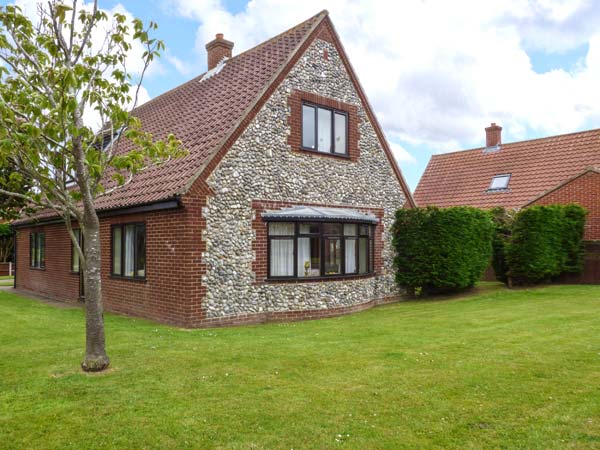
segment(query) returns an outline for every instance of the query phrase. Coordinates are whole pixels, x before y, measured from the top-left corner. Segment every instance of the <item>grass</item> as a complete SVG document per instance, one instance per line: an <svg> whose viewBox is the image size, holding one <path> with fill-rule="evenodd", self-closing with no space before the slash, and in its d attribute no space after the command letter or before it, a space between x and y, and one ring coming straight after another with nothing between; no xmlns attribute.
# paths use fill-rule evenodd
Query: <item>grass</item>
<svg viewBox="0 0 600 450"><path fill-rule="evenodd" d="M478 294L452 299L408 302L385 306L354 315L317 321L210 330L183 330L108 314L106 324L112 367L107 373L88 375L78 370L84 348L84 318L81 309L60 309L0 291L0 448L184 448L257 449L538 448L600 448L600 286L556 286L510 291L490 283Z"/></svg>
<svg viewBox="0 0 600 450"><path fill-rule="evenodd" d="M13 286L14 277L10 276L0 276L0 287L5 286Z"/></svg>

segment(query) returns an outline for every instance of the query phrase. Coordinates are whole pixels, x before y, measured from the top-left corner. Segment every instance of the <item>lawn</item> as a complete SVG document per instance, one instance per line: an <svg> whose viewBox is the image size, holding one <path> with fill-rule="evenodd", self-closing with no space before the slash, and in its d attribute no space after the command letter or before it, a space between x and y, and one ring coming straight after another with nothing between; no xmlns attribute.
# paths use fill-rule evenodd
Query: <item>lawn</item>
<svg viewBox="0 0 600 450"><path fill-rule="evenodd" d="M14 281L14 277L10 276L0 276L0 287L3 286L13 286Z"/></svg>
<svg viewBox="0 0 600 450"><path fill-rule="evenodd" d="M558 286L509 291L495 284L485 284L478 293L460 298L408 302L380 307L354 315L318 321L206 330L182 330L130 318L107 315L108 350L114 364L108 373L89 375L78 371L84 345L84 318L80 309L59 309L0 291L0 448L85 448L356 449L437 448L600 448L600 286Z"/></svg>

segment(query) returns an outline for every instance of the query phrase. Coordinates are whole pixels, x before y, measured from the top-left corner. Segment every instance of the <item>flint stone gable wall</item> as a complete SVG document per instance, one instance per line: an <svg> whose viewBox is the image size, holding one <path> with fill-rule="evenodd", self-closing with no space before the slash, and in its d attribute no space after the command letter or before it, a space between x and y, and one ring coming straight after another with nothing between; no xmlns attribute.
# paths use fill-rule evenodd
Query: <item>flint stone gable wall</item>
<svg viewBox="0 0 600 450"><path fill-rule="evenodd" d="M209 177L207 183L213 191L201 213L207 224L203 234L203 264L207 269L201 280L206 293L202 306L204 318L214 318L283 311L295 311L347 307L400 294L394 282L390 230L396 210L405 204L406 199L402 188L367 116L352 82L334 45L322 39L316 39L258 113L253 121L229 150ZM382 239L381 266L375 277L309 282L271 282L257 278L253 268L255 258L267 255L257 255L252 246L257 237L252 225L257 213L252 207L253 202L259 200L383 209L383 233L376 236ZM288 141L291 132L289 96L298 90L334 99L357 107L359 156L357 161L332 157L325 157L292 149Z"/></svg>

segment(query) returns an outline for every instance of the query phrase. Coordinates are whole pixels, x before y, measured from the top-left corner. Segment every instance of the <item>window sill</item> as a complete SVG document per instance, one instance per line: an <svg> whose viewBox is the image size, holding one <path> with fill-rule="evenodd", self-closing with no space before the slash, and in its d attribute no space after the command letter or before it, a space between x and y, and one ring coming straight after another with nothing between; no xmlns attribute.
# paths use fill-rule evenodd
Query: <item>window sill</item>
<svg viewBox="0 0 600 450"><path fill-rule="evenodd" d="M46 271L46 268L44 267L33 267L29 266L30 271L31 270L42 271Z"/></svg>
<svg viewBox="0 0 600 450"><path fill-rule="evenodd" d="M486 193L490 194L497 193L508 193L512 191L508 188L500 188L498 189L488 189L487 188Z"/></svg>
<svg viewBox="0 0 600 450"><path fill-rule="evenodd" d="M335 153L331 153L321 152L317 150L309 148L307 148L300 146L299 151L305 153L303 152L309 153L315 155L334 158L343 160L347 160L350 161L351 159L348 153L344 154Z"/></svg>
<svg viewBox="0 0 600 450"><path fill-rule="evenodd" d="M360 279L371 278L377 275L374 271L370 273L361 274L339 275L332 275L320 277L301 277L303 278L288 277L268 278L264 280L264 283L292 283L321 282L340 281Z"/></svg>
<svg viewBox="0 0 600 450"><path fill-rule="evenodd" d="M146 277L131 277L121 276L112 274L108 277L115 280L120 280L124 281L142 283L146 283L147 280Z"/></svg>

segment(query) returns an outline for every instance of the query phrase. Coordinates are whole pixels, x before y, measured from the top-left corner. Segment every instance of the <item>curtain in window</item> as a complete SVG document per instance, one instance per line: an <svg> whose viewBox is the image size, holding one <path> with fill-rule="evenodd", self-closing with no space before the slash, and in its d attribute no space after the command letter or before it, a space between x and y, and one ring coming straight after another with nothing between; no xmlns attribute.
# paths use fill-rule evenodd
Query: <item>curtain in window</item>
<svg viewBox="0 0 600 450"><path fill-rule="evenodd" d="M330 110L318 108L318 129L317 133L318 139L318 152L331 152L331 127L332 115Z"/></svg>
<svg viewBox="0 0 600 450"><path fill-rule="evenodd" d="M357 241L353 238L346 238L345 243L345 271L347 274L356 273L356 247Z"/></svg>
<svg viewBox="0 0 600 450"><path fill-rule="evenodd" d="M365 273L368 271L367 260L367 239L369 238L362 238L362 236L359 240L359 273Z"/></svg>
<svg viewBox="0 0 600 450"><path fill-rule="evenodd" d="M297 261L298 273L298 277L303 277L310 276L311 268L311 259L310 242L310 238L306 237L307 238L298 238Z"/></svg>
<svg viewBox="0 0 600 450"><path fill-rule="evenodd" d="M335 135L334 152L340 154L346 154L346 132L347 128L346 123L346 116L342 114L335 113L334 123L335 125Z"/></svg>
<svg viewBox="0 0 600 450"><path fill-rule="evenodd" d="M270 272L270 276L294 276L293 259L293 253L294 243L293 239L271 239Z"/></svg>
<svg viewBox="0 0 600 450"><path fill-rule="evenodd" d="M133 277L134 275L134 267L135 229L135 225L127 225L125 228L125 251L124 276Z"/></svg>
<svg viewBox="0 0 600 450"><path fill-rule="evenodd" d="M122 230L119 226L113 229L113 247L112 251L113 259L113 273L121 275L122 271L122 263L121 265L122 249L121 247L122 243Z"/></svg>
<svg viewBox="0 0 600 450"><path fill-rule="evenodd" d="M302 108L302 146L308 148L315 149L315 108L307 105L303 105Z"/></svg>
<svg viewBox="0 0 600 450"><path fill-rule="evenodd" d="M37 266L40 267L45 267L45 234L43 233L39 233L37 234L38 238L38 249L37 247L38 255Z"/></svg>

